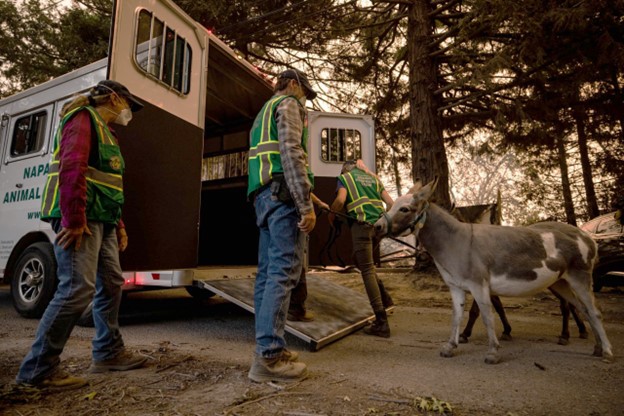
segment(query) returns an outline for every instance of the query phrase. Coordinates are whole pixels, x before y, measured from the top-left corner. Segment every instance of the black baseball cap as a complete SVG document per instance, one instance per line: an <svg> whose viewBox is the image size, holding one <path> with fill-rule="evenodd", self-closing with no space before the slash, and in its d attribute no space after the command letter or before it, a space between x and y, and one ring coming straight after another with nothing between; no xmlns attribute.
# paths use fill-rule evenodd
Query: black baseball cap
<svg viewBox="0 0 624 416"><path fill-rule="evenodd" d="M124 85L118 82L111 80L103 80L98 83L94 89L91 94L94 96L109 94L113 92L126 99L129 105L132 112L136 112L142 109L145 106L135 97L134 97Z"/></svg>
<svg viewBox="0 0 624 416"><path fill-rule="evenodd" d="M281 73L278 77L280 79L292 79L297 81L305 90L306 98L311 100L316 98L317 94L312 88L305 73L302 72L296 69L288 69Z"/></svg>

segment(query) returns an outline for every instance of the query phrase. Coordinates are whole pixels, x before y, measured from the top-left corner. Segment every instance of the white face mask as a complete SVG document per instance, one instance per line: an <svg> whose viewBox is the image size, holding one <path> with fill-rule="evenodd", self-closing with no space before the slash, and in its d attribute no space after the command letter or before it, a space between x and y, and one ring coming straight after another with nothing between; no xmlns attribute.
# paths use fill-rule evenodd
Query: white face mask
<svg viewBox="0 0 624 416"><path fill-rule="evenodd" d="M130 121L131 121L133 116L131 110L128 108L124 108L117 116L113 123L115 123L123 126L127 126Z"/></svg>

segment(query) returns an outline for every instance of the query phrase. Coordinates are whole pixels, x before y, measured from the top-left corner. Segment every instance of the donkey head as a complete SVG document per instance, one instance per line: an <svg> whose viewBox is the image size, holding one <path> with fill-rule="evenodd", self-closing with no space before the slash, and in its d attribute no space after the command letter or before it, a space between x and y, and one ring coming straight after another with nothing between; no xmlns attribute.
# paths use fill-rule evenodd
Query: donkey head
<svg viewBox="0 0 624 416"><path fill-rule="evenodd" d="M387 235L396 236L406 236L419 230L424 223L426 216L426 211L429 205L429 200L433 193L437 185L438 181L437 177L432 181L423 187L419 180L411 189L407 194L396 199L390 210L374 224L376 237L382 237Z"/></svg>

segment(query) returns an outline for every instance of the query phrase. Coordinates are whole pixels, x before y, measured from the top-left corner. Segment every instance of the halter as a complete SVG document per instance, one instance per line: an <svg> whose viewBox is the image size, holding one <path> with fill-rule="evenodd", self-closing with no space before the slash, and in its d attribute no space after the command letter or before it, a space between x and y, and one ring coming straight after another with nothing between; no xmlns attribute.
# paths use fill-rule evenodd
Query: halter
<svg viewBox="0 0 624 416"><path fill-rule="evenodd" d="M398 235L407 229L409 229L411 233L415 233L417 229L418 230L423 228L427 218L427 210L429 207L429 202L425 200L425 205L418 215L415 216L414 220L405 227L397 232L392 233ZM392 222L392 220L387 213L384 213L384 217L387 223L388 230L390 230L390 226Z"/></svg>

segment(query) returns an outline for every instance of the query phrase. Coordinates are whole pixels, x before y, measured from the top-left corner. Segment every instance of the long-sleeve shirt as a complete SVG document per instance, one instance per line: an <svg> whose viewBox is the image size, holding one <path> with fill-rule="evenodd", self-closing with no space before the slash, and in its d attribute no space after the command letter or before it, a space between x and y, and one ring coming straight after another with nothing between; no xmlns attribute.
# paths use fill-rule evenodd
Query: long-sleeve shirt
<svg viewBox="0 0 624 416"><path fill-rule="evenodd" d="M87 110L79 112L64 125L60 141L59 198L62 219L61 226L67 228L79 228L85 226L87 222L86 215L87 192L86 175L88 169L92 145L94 141L90 116ZM124 228L123 221L119 221L118 228Z"/></svg>
<svg viewBox="0 0 624 416"><path fill-rule="evenodd" d="M310 196L312 185L308 179L307 170L308 161L301 143L302 132L306 118L306 109L294 98L289 97L285 99L277 106L275 115L277 124L279 145L281 161L284 172L284 176L288 185L291 195L301 215L305 215L313 211L313 205Z"/></svg>

